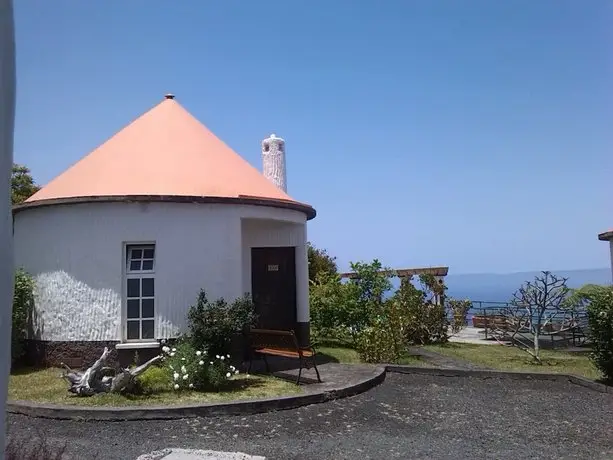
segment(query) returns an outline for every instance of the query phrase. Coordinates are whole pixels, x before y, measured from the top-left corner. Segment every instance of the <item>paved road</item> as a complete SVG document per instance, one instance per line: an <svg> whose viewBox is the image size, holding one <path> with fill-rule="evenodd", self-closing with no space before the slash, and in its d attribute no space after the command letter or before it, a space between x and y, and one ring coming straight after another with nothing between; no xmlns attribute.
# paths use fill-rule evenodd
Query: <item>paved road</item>
<svg viewBox="0 0 613 460"><path fill-rule="evenodd" d="M86 460L98 453L101 460L132 460L145 453L168 447L237 451L273 459L459 459L613 459L613 396L599 393L569 383L545 381L527 381L418 375L388 374L385 383L366 393L355 397L289 411L247 416L140 422L79 422L36 419L11 415L8 419L10 436L31 437L41 430L53 442L67 441L70 458Z"/></svg>

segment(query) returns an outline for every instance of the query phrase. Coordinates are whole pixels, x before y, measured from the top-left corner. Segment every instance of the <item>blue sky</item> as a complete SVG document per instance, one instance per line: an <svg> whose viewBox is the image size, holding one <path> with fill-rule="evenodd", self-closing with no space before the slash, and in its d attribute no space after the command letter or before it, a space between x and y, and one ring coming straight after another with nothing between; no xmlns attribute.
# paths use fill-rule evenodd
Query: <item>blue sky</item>
<svg viewBox="0 0 613 460"><path fill-rule="evenodd" d="M319 216L309 224L309 239L337 256L341 269L351 261L377 259L394 268L439 265L450 265L450 273L499 272L606 267L609 263L607 244L597 241L596 234L613 226L611 178L613 171L613 3L607 0L504 0L269 1L219 0L109 0L94 2L67 0L15 0L18 83L15 160L30 167L38 183L47 182L172 91L178 101L253 165L260 167L260 140L272 132L286 138L289 194L316 207Z"/></svg>

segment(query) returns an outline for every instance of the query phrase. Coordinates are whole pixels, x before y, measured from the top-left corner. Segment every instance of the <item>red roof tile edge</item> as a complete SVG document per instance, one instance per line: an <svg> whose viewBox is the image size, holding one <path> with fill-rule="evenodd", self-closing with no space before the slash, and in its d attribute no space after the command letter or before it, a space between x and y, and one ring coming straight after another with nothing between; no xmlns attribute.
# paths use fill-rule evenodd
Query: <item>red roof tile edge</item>
<svg viewBox="0 0 613 460"><path fill-rule="evenodd" d="M40 200L24 203L13 207L13 215L28 209L53 206L105 202L163 202L186 203L215 204L229 204L261 206L293 210L301 212L307 215L307 220L313 219L316 215L316 210L310 205L291 200L286 200L245 196L234 197L200 196L158 195L140 195L118 196L96 196L74 197Z"/></svg>

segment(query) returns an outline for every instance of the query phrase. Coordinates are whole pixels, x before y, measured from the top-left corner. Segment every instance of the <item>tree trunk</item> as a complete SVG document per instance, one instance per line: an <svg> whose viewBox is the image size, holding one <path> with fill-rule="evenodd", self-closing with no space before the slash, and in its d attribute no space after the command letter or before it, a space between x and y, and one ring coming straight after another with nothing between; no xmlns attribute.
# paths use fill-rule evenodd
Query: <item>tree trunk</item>
<svg viewBox="0 0 613 460"><path fill-rule="evenodd" d="M104 374L111 368L103 367L110 353L107 347L105 347L102 355L94 364L83 373L73 370L65 364L62 364L67 371L60 376L70 383L69 391L80 396L91 396L97 393L123 393L130 392L134 387L136 377L142 374L153 364L163 358L160 354L138 367L131 369L123 369L114 376L108 376Z"/></svg>

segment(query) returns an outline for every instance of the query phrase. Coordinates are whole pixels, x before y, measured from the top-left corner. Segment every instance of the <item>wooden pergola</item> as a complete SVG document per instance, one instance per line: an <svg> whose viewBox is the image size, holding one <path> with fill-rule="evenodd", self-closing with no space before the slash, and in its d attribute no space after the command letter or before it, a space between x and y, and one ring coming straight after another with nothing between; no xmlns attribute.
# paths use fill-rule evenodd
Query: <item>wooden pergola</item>
<svg viewBox="0 0 613 460"><path fill-rule="evenodd" d="M438 267L408 268L401 269L383 270L378 272L384 274L387 276L402 278L411 278L409 277L429 274L435 276L440 284L443 280L443 279L448 273L449 267L440 266ZM340 273L340 277L346 279L354 279L358 277L355 272ZM444 296L435 295L434 302L438 304L444 303Z"/></svg>
<svg viewBox="0 0 613 460"><path fill-rule="evenodd" d="M438 267L410 268L386 270L382 270L379 272L388 276L394 276L402 278L418 275L417 276L424 274L430 274L436 277L440 277L441 278L447 276L449 267L440 266ZM344 273L341 273L340 276L342 278L352 279L357 277L357 274L354 272L348 272Z"/></svg>

